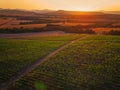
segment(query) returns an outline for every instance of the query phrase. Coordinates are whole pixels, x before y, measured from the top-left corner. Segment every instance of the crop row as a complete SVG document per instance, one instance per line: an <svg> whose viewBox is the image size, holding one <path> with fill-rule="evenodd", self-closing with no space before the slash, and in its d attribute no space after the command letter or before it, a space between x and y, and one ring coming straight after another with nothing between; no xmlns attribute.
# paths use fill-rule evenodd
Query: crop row
<svg viewBox="0 0 120 90"><path fill-rule="evenodd" d="M18 81L11 87L10 86L10 90L17 90L15 89L22 90L20 89L29 90L35 90L35 83L43 83L46 87L49 90L57 89L68 90L113 90L117 90L120 88L119 83L120 85L120 79L119 74L120 76L120 69L119 71L120 65L120 41L119 36L101 36L97 35L99 36L89 36L88 38L81 40L78 41L70 45L63 50L58 53L45 62L40 66L26 75Z"/></svg>
<svg viewBox="0 0 120 90"><path fill-rule="evenodd" d="M72 40L80 36L76 35L78 36L71 35L73 36L67 35L69 36L65 36L61 37L61 36L56 37L58 36L52 37L37 37L32 39L32 37L28 38L27 38L23 40L23 38L21 39L0 39L0 84L4 83L5 82L18 73L23 69L25 68L40 58L45 56L57 48L64 44L68 41ZM63 40L63 37L67 39L65 40Z"/></svg>

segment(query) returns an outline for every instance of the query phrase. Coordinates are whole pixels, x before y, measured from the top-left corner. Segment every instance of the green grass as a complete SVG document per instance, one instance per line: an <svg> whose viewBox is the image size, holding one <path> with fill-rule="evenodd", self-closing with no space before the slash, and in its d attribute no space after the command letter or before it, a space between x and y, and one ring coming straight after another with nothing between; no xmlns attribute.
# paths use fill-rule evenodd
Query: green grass
<svg viewBox="0 0 120 90"><path fill-rule="evenodd" d="M58 53L45 62L40 66L36 69L32 71L15 83L16 84L9 89L11 90L19 90L23 89L26 90L30 90L35 89L34 83L37 82L43 83L47 89L48 90L59 89L64 90L119 90L120 88L120 36L90 36L82 40L80 40L70 45L63 50Z"/></svg>
<svg viewBox="0 0 120 90"><path fill-rule="evenodd" d="M62 45L69 41L79 37L77 34L77 36L75 35L76 36L72 35L68 35L70 36L66 36L60 37L62 36L50 37L41 37L31 38L33 37L24 39L23 38L15 39L0 39L0 84L4 83L6 81L16 74L18 72L24 68L25 68L29 65L42 57L43 57L51 52ZM63 40L64 38L68 38L67 39ZM72 37L73 36L75 37Z"/></svg>

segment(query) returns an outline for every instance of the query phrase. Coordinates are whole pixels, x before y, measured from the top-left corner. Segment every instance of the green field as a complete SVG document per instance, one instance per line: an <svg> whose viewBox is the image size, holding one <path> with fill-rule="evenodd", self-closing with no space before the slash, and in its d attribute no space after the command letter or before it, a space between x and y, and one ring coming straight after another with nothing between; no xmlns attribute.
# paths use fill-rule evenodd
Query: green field
<svg viewBox="0 0 120 90"><path fill-rule="evenodd" d="M70 45L63 50L58 53L45 62L34 70L27 74L19 80L12 86L8 89L11 90L39 90L41 89L36 89L42 87L43 89L41 90L46 90L44 89L51 90L119 90L120 88L120 36L108 36L96 35L92 36L92 35L81 40L81 39Z"/></svg>
<svg viewBox="0 0 120 90"><path fill-rule="evenodd" d="M16 75L17 73L31 64L41 58L45 56L57 48L71 40L75 39L81 36L79 35L63 35L65 36L61 36L45 37L31 37L33 36L29 37L20 37L19 39L17 38L11 39L7 39L1 38L0 41L0 84L4 83L5 82L11 78L11 77Z"/></svg>

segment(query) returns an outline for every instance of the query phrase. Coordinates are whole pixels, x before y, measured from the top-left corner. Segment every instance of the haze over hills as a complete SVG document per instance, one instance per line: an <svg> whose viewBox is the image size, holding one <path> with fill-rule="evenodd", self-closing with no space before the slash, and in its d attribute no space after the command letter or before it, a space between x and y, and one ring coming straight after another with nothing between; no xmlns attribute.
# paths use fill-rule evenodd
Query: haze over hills
<svg viewBox="0 0 120 90"><path fill-rule="evenodd" d="M59 10L55 11L57 10L42 9L44 10L30 10L16 9L4 9L0 8L0 14L37 14L35 13L39 14L43 14L54 15L96 15L109 14L120 14L120 11L73 11Z"/></svg>
<svg viewBox="0 0 120 90"><path fill-rule="evenodd" d="M50 13L56 11L54 10L45 9L41 10L33 10L31 11L37 13L41 14Z"/></svg>
<svg viewBox="0 0 120 90"><path fill-rule="evenodd" d="M52 15L100 15L105 13L99 12L95 11L97 12L90 12L78 11L69 11L61 10L57 10L59 11L55 11L47 14Z"/></svg>
<svg viewBox="0 0 120 90"><path fill-rule="evenodd" d="M32 14L34 12L30 11L21 9L2 9L1 7L0 12L0 14Z"/></svg>

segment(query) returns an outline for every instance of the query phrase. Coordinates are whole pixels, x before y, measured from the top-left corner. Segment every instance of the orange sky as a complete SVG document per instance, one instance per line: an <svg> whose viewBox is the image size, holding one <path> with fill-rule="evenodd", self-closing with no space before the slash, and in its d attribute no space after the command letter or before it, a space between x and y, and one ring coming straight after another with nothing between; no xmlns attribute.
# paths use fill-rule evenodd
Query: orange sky
<svg viewBox="0 0 120 90"><path fill-rule="evenodd" d="M20 9L33 9L31 10L36 9L46 9L61 10L69 10L84 11L88 11L101 10L114 11L119 10L120 12L120 0L58 0L60 1L56 0L0 0L0 8L5 8Z"/></svg>

